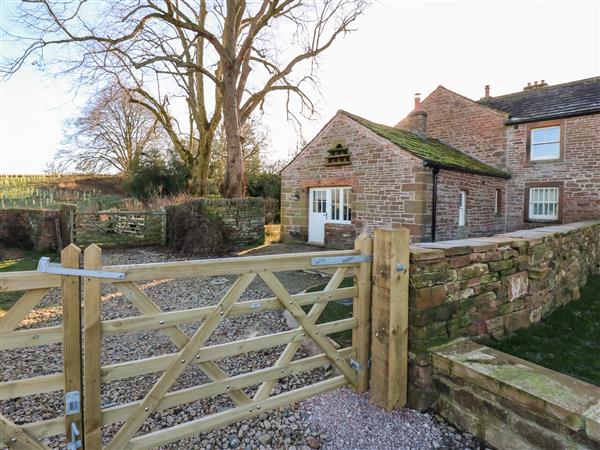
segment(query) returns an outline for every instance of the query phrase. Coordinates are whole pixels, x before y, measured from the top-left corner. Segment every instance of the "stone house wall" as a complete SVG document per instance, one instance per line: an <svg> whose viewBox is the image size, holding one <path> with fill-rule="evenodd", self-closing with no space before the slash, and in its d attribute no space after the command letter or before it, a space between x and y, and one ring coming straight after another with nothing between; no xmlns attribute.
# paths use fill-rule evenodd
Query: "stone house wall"
<svg viewBox="0 0 600 450"><path fill-rule="evenodd" d="M441 170L438 175L438 194L436 228L436 241L470 237L486 236L497 233L503 232L506 219L503 206L506 201L506 188L507 180L493 177L477 175L445 170ZM460 191L466 191L466 224L463 228L458 226L459 208L459 199ZM495 197L497 188L501 191L500 214L494 214Z"/></svg>
<svg viewBox="0 0 600 450"><path fill-rule="evenodd" d="M310 187L351 186L352 225L333 226L329 223L325 231L325 246L333 248L352 248L352 238L364 231L372 233L375 228L399 224L410 230L412 242L426 242L431 240L432 182L432 169L423 166L422 161L368 130L342 114L337 114L290 165L282 171L282 234L284 241L308 241L308 196ZM505 219L503 215L495 217L493 209L495 189L502 189L503 196L506 190L504 179L446 170L440 170L438 177L438 192L437 239L450 239L462 236L480 236L502 231ZM348 147L351 155L351 164L343 166L325 166L326 151L339 142ZM460 190L468 190L467 228L458 230L458 194ZM334 235L333 230L341 231L343 235Z"/></svg>
<svg viewBox="0 0 600 450"><path fill-rule="evenodd" d="M512 179L508 182L510 203L508 211L508 230L541 226L539 221L529 221L525 216L525 192L527 187L535 183L542 185L546 182L556 183L560 190L559 221L566 223L582 220L594 219L600 217L600 113L564 119L560 121L564 142L564 153L563 160L558 162L528 162L526 153L527 139L530 128L530 124L508 125L508 150L507 169L512 175ZM544 126L544 122L539 122L534 126Z"/></svg>
<svg viewBox="0 0 600 450"><path fill-rule="evenodd" d="M579 287L585 284L590 272L600 272L600 221L594 221L515 232L497 236L445 242L427 243L411 246L409 344L409 405L420 409L427 408L434 399L434 392L431 388L431 367L428 349L459 337L488 336L498 338L538 321L559 306L579 298Z"/></svg>
<svg viewBox="0 0 600 450"><path fill-rule="evenodd" d="M506 165L506 130L505 123L508 117L506 114L481 105L465 97L439 86L420 105L420 109L427 113L427 135L453 146L460 150L494 166L501 168ZM403 119L396 127L406 128L407 119Z"/></svg>
<svg viewBox="0 0 600 450"><path fill-rule="evenodd" d="M506 125L508 115L482 105L440 86L421 103L420 109L427 113L427 134L459 149L485 162L507 170L513 176L507 183L503 215L506 219L506 231L543 226L550 223L541 221L530 221L525 216L525 191L531 185L541 185L545 182L554 183L561 189L561 212L558 223L568 223L600 217L600 114L596 114L560 119L563 137L564 153L562 161L527 162L527 138L532 124ZM535 122L537 128L557 121ZM406 117L396 126L406 128L408 121ZM499 219L494 225L501 225Z"/></svg>
<svg viewBox="0 0 600 450"><path fill-rule="evenodd" d="M425 237L425 223L431 218L427 208L431 195L423 192L424 185L431 182L431 170L423 167L421 161L342 114L338 113L292 162L282 172L282 236L285 242L296 241L305 242L308 238L308 203L309 187L351 186L352 227L356 236L362 231L372 232L376 227L400 224L409 229L415 243ZM328 150L341 140L349 149L352 164L343 166L325 166L325 159Z"/></svg>
<svg viewBox="0 0 600 450"><path fill-rule="evenodd" d="M57 229L60 229L60 220L61 216L60 211L55 210L37 209L5 209L0 211L0 246L11 247L17 247L39 251L49 250L53 251L59 248L59 240L57 234Z"/></svg>

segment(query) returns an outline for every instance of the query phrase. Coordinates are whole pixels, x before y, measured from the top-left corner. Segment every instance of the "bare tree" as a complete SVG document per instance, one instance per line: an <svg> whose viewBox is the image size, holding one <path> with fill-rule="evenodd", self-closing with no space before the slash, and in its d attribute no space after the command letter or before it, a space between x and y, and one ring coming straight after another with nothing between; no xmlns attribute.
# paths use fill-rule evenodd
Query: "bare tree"
<svg viewBox="0 0 600 450"><path fill-rule="evenodd" d="M263 0L257 3L244 0L215 0L209 3L205 0L136 0L106 1L103 11L93 10L82 0L55 2L48 0L39 0L35 6L25 6L22 20L34 33L24 51L4 68L6 73L14 73L30 57L42 58L52 46L76 46L82 56L65 70L76 72L90 63L105 70L120 70L126 66L130 77L140 79L142 74L153 73L157 76L170 76L185 93L188 104L195 102L204 107L190 109L190 124L195 123L199 140L211 141L222 114L227 145L227 165L224 194L227 198L244 196L244 175L242 127L255 110L262 109L269 94L280 92L286 95L288 117L298 119L297 112L309 116L315 112L313 97L319 55L328 49L338 37L350 31L350 27L365 9L366 0ZM165 97L138 92L143 104L153 111L171 138L175 132L167 126L176 122L166 107ZM214 95L208 100L205 82L212 83ZM176 145L177 150L183 154L191 149ZM212 118L205 114L210 104L213 109ZM96 2L90 7L100 8Z"/></svg>
<svg viewBox="0 0 600 450"><path fill-rule="evenodd" d="M104 89L85 106L80 117L70 121L66 148L58 152L56 159L69 164L77 171L88 173L97 173L109 171L115 171L124 177L130 176L137 166L144 151L160 142L160 128L155 117L147 109L132 101L130 93L116 85L110 85Z"/></svg>

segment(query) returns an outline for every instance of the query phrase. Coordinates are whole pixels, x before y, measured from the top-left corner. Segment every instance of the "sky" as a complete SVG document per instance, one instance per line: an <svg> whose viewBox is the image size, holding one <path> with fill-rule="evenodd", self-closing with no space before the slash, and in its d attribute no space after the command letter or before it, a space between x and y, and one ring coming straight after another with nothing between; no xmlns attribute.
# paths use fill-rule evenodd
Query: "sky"
<svg viewBox="0 0 600 450"><path fill-rule="evenodd" d="M303 135L309 141L340 108L377 122L394 125L412 109L414 94L418 92L424 97L440 85L473 99L484 96L484 85L490 84L492 96L518 91L529 82L543 79L551 85L600 75L600 0L572 1L418 1L384 0L371 4L365 15L356 23L356 31L338 41L320 58L318 116L303 123ZM0 81L0 173L41 173L61 145L64 121L76 116L85 99L73 92L67 80L52 79L28 66L7 81ZM298 146L298 136L293 126L287 122L282 98L271 98L262 120L268 129L270 138L269 159L287 158ZM6 20L7 14L0 12L0 20ZM2 0L5 9L12 0Z"/></svg>

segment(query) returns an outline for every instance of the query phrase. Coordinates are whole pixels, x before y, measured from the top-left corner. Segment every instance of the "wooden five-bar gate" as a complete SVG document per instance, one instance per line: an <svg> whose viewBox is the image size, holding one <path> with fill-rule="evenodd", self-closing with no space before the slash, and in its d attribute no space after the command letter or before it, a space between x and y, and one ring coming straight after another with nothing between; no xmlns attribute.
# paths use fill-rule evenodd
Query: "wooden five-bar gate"
<svg viewBox="0 0 600 450"><path fill-rule="evenodd" d="M63 435L62 449L136 449L156 447L254 416L345 385L351 385L358 393L372 388L372 398L387 409L404 405L406 398L406 363L408 256L408 232L403 229L376 229L374 242L366 233L357 238L354 250L320 252L115 266L103 266L100 248L92 244L84 250L82 269L80 249L72 244L62 251L60 265L41 261L39 271L3 273L0 284L2 292L24 291L21 297L0 320L0 351L7 352L21 348L62 343L64 372L5 381L0 384L0 401L63 390L65 402L64 414L50 419L18 424L0 414L0 442L12 449L45 449L59 441L46 439ZM164 312L138 284L145 280L159 280L234 275L235 281L214 306ZM207 341L226 317L261 313L285 308L300 325L287 331L207 346ZM165 334L177 348L178 352L101 366L102 337L147 330ZM144 433L139 429L154 412L219 395L229 395L234 407L169 427ZM101 388L103 383L155 373L161 374L140 400L116 405L101 406ZM281 346L285 346L273 366L230 376L215 361L219 359ZM304 269L328 270L333 274L323 291L291 294L276 276L277 272ZM59 287L62 306L62 325L38 328L19 327L21 323L49 291ZM108 320L101 320L102 284L110 284L131 302L140 315ZM273 391L279 379L328 365L336 369L332 377L306 386L274 395ZM353 297L353 318L316 324L328 303ZM196 365L211 381L183 389L171 390L177 379L190 365ZM274 297L243 301L239 298L255 279L261 279L272 292ZM344 330L352 330L352 346L337 349L327 335ZM297 360L296 354L305 339L311 339L323 353ZM117 432L103 437L102 426L123 422ZM347 273L354 275L354 286L340 287ZM201 323L190 336L179 326Z"/></svg>

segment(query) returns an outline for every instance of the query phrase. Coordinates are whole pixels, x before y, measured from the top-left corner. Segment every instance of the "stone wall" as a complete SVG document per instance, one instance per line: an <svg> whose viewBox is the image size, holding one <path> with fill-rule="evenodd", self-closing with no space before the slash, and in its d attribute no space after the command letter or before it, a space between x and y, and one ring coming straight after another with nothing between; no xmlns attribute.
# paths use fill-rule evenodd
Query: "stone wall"
<svg viewBox="0 0 600 450"><path fill-rule="evenodd" d="M264 230L265 221L264 204L264 199L260 198L226 199L206 199L200 198L188 202L171 206L167 208L167 215L175 208L184 208L189 209L197 214L216 219L223 223L233 244L240 245L263 244L265 239Z"/></svg>
<svg viewBox="0 0 600 450"><path fill-rule="evenodd" d="M600 270L600 220L509 233L490 237L411 245L409 344L409 404L420 409L429 407L435 396L431 384L431 363L428 349L462 336L490 336L498 338L538 321L557 307L579 298L579 287L585 284L589 273Z"/></svg>
<svg viewBox="0 0 600 450"><path fill-rule="evenodd" d="M51 250L56 250L59 246L59 240L57 234L57 228L60 229L60 212L55 210L29 209L6 209L0 211L0 246L9 247L16 247L28 249L34 249L38 251Z"/></svg>
<svg viewBox="0 0 600 450"><path fill-rule="evenodd" d="M329 249L350 249L354 248L354 241L357 237L354 225L350 224L326 223L325 228L324 246Z"/></svg>
<svg viewBox="0 0 600 450"><path fill-rule="evenodd" d="M433 352L434 384L437 394L433 409L463 431L470 432L499 450L600 449L600 387L595 386L468 340L457 340L442 348L438 348Z"/></svg>

